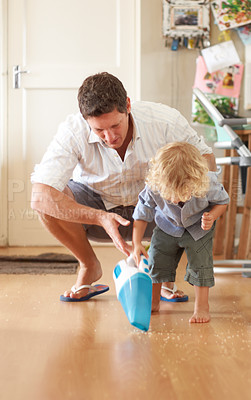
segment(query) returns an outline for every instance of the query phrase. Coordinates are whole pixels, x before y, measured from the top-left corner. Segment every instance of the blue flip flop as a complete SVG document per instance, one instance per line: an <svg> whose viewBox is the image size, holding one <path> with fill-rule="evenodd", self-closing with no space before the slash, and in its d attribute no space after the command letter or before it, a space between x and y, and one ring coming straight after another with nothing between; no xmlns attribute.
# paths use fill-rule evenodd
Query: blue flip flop
<svg viewBox="0 0 251 400"><path fill-rule="evenodd" d="M160 298L162 301L171 302L185 302L189 299L187 295L182 296L184 297L177 297L170 299L168 299L162 296L160 296ZM177 287L175 283L173 289L171 289L165 286L162 286L162 289L164 289L173 294L177 291Z"/></svg>
<svg viewBox="0 0 251 400"><path fill-rule="evenodd" d="M98 285L83 285L77 288L74 285L71 289L71 290L74 294L81 290L81 289L85 289L88 288L89 290L88 294L78 299L76 298L67 297L63 295L60 296L60 300L66 302L80 302L88 300L92 297L96 296L105 292L109 290L109 286L100 284L96 284Z"/></svg>
<svg viewBox="0 0 251 400"><path fill-rule="evenodd" d="M160 296L160 298L162 301L171 302L187 302L189 298L187 297L189 296L185 295L182 297L178 297L170 299L168 299L162 296Z"/></svg>

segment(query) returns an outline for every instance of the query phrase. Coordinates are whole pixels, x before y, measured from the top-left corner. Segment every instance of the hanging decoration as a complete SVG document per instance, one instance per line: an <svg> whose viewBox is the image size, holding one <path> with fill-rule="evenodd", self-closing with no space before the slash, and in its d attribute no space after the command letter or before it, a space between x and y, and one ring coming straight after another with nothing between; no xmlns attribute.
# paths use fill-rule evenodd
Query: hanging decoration
<svg viewBox="0 0 251 400"><path fill-rule="evenodd" d="M175 0L163 0L163 34L166 39L170 38L172 42L171 47L172 50L178 50L180 44L189 49L198 48L204 48L210 46L210 13L209 0L197 0L193 1ZM168 41L166 40L166 46L168 45Z"/></svg>

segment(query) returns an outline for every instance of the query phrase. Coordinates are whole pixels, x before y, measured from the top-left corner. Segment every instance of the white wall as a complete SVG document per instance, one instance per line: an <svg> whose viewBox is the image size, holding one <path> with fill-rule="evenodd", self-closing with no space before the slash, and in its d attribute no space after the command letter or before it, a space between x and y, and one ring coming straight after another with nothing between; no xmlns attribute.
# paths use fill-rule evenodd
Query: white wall
<svg viewBox="0 0 251 400"><path fill-rule="evenodd" d="M7 119L7 108L6 104L7 94L7 59L6 36L6 29L7 31L6 21L4 17L6 14L6 7L7 5L6 0L1 0L0 3L0 246L5 246L7 243L7 223L5 215L7 208L7 141L6 136L2 133L6 131Z"/></svg>

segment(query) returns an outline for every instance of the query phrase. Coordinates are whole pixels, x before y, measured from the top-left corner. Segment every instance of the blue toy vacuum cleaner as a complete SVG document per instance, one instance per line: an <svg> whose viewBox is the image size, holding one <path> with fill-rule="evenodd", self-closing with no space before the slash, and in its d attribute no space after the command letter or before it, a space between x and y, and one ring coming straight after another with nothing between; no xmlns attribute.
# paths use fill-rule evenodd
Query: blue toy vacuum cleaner
<svg viewBox="0 0 251 400"><path fill-rule="evenodd" d="M141 256L141 260L138 269L131 254L126 260L121 260L116 266L113 272L113 276L116 288L117 297L123 308L130 323L134 326L142 330L147 331L149 327L151 315L152 295L152 280L149 274L148 263L147 259L143 256Z"/></svg>

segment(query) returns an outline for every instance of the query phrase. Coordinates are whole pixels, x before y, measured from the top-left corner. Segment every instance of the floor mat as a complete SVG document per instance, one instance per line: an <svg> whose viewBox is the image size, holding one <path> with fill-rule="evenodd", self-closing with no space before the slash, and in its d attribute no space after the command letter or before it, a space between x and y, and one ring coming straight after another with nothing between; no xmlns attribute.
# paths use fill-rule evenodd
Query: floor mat
<svg viewBox="0 0 251 400"><path fill-rule="evenodd" d="M0 256L0 274L23 274L27 273L32 274L76 274L78 266L78 262L76 258L72 256L67 254L49 253L45 253L35 256Z"/></svg>

